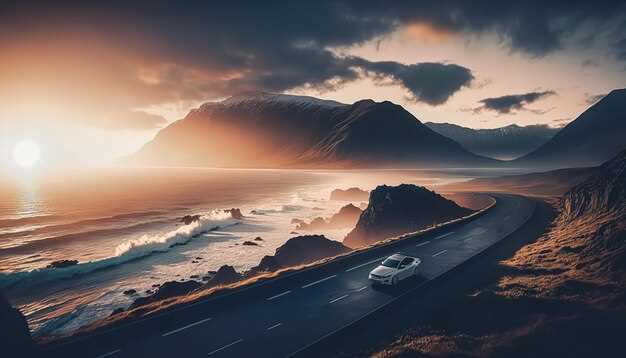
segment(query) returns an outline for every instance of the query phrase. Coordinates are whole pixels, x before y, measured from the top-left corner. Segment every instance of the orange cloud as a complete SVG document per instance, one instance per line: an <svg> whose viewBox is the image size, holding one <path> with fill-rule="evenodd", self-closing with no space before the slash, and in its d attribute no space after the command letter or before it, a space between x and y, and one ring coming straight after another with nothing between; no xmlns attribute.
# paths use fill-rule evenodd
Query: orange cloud
<svg viewBox="0 0 626 358"><path fill-rule="evenodd" d="M444 41L448 39L452 36L452 32L448 31L444 29L438 28L428 23L419 22L415 23L408 24L404 29L405 33L415 40L429 42L431 43L436 42L440 42Z"/></svg>

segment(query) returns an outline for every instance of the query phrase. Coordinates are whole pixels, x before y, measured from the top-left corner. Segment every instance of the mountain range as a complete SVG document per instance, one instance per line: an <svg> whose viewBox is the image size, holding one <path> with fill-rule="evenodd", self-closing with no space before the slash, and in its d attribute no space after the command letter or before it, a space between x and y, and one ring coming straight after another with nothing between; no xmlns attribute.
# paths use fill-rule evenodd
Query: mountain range
<svg viewBox="0 0 626 358"><path fill-rule="evenodd" d="M555 168L596 166L612 158L622 150L626 148L626 89L617 89L612 91L602 99L588 109L562 129L551 139L532 152L511 162L512 165L523 167L540 167Z"/></svg>
<svg viewBox="0 0 626 358"><path fill-rule="evenodd" d="M519 126L514 124L503 127L490 129L475 129L461 126L449 123L442 123L426 122L424 124L433 130L445 136L454 140L473 153L498 159L507 160L519 157L529 153L543 144L553 137L560 129L543 125L539 125Z"/></svg>
<svg viewBox="0 0 626 358"><path fill-rule="evenodd" d="M521 127L514 125L500 128L475 130L450 124L423 123L402 107L388 101L378 102L368 99L349 104L303 96L254 92L240 94L219 102L209 102L192 111L184 118L160 130L154 138L128 159L130 163L146 165L269 168L284 167L300 168L369 167L405 168L428 167L489 167L556 168L595 166L609 159L626 147L626 88L613 91L559 131L542 125ZM507 162L486 157L509 157L524 156Z"/></svg>
<svg viewBox="0 0 626 358"><path fill-rule="evenodd" d="M471 153L453 140L431 130L401 106L385 101L362 100L350 105L310 97L254 92L234 96L223 101L207 103L192 111L183 119L175 122L160 131L153 140L148 143L130 158L131 162L154 165L170 165L232 167L411 167L424 166L433 167L456 166L497 166L498 161Z"/></svg>

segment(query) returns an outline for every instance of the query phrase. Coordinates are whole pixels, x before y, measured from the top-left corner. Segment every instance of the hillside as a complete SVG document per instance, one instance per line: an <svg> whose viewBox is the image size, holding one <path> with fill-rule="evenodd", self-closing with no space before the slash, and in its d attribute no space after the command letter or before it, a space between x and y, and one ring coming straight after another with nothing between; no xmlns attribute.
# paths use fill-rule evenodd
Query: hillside
<svg viewBox="0 0 626 358"><path fill-rule="evenodd" d="M423 316L407 314L416 308L407 303L390 317L391 324L380 322L381 327L404 327L399 330L387 330L378 341L370 340L366 343L351 342L349 347L336 347L344 356L401 357L590 357L622 357L621 329L626 323L626 302L623 297L626 290L626 150L614 158L598 168L592 176L570 189L557 204L558 215L544 233L534 240L526 233L514 234L508 241L532 241L498 262L489 264L484 258L465 268L464 274L455 276L455 287L464 286L465 292L449 298L440 296Z"/></svg>
<svg viewBox="0 0 626 358"><path fill-rule="evenodd" d="M436 132L454 140L471 152L481 155L499 159L513 159L529 153L545 143L555 135L559 130L558 128L553 128L546 125L539 125L519 126L514 124L504 127L489 129L474 129L448 123L440 123L426 122L424 124Z"/></svg>
<svg viewBox="0 0 626 358"><path fill-rule="evenodd" d="M346 167L431 166L439 167L452 166L497 166L497 161L475 155L462 148L459 144L429 129L403 108L390 102L377 103L371 100L363 100L350 105L308 97L254 92L235 96L221 102L207 103L192 111L183 119L173 123L159 132L156 137L128 159L130 163L156 165L234 167Z"/></svg>
<svg viewBox="0 0 626 358"><path fill-rule="evenodd" d="M430 225L447 221L470 214L472 210L464 208L434 192L422 187L406 184L394 187L383 185L378 187L371 192L368 206L360 216L355 228L349 233L343 241L345 245L354 248L371 244L386 238L419 230Z"/></svg>
<svg viewBox="0 0 626 358"><path fill-rule="evenodd" d="M550 140L534 151L525 156L511 162L511 165L523 167L534 167L557 168L592 166L598 165L613 157L626 147L626 93L626 89L614 90L567 125Z"/></svg>

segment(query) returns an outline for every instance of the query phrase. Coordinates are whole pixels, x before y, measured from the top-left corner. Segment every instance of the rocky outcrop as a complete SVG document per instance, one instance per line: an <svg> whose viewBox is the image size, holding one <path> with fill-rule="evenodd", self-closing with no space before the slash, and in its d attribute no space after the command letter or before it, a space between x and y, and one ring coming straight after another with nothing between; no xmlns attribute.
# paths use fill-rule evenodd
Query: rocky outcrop
<svg viewBox="0 0 626 358"><path fill-rule="evenodd" d="M1 291L0 293L0 339L2 355L8 357L34 357L35 348L26 319L18 310L12 307Z"/></svg>
<svg viewBox="0 0 626 358"><path fill-rule="evenodd" d="M321 217L317 217L309 223L303 222L299 223L296 228L297 230L312 231L330 229L350 228L354 226L358 220L362 212L362 210L352 204L348 204L340 209L339 211L331 217L327 219Z"/></svg>
<svg viewBox="0 0 626 358"><path fill-rule="evenodd" d="M78 264L78 260L57 260L59 261L55 261L46 266L46 268L64 268L76 265Z"/></svg>
<svg viewBox="0 0 626 358"><path fill-rule="evenodd" d="M563 197L561 201L562 211L562 217L568 220L572 220L587 214L598 215L610 212L618 213L626 209L626 149L614 158L600 166L593 171L593 175L583 182L575 186L568 192Z"/></svg>
<svg viewBox="0 0 626 358"><path fill-rule="evenodd" d="M384 185L376 188L370 195L370 200L368 206L361 215L356 226L346 237L343 241L345 245L354 248L368 245L386 238L411 232L442 222L468 215L472 210L462 207L438 194L423 187L405 184L394 187Z"/></svg>
<svg viewBox="0 0 626 358"><path fill-rule="evenodd" d="M244 216L239 208L233 208L229 209L225 209L224 212L229 213L232 217L232 218L240 220L244 218Z"/></svg>
<svg viewBox="0 0 626 358"><path fill-rule="evenodd" d="M180 221L184 223L186 225L188 225L194 222L198 222L200 219L200 215L186 215L182 217Z"/></svg>
<svg viewBox="0 0 626 358"><path fill-rule="evenodd" d="M218 270L212 278L205 284L209 287L223 285L225 285L239 281L243 278L242 274L238 273L233 266L227 265L222 265Z"/></svg>
<svg viewBox="0 0 626 358"><path fill-rule="evenodd" d="M322 235L305 235L291 238L284 244L277 248L273 256L266 256L262 259L260 264L250 270L251 275L260 272L274 271L282 268L310 263L321 259L338 255L343 253L350 252L349 248L339 242L328 239Z"/></svg>
<svg viewBox="0 0 626 358"><path fill-rule="evenodd" d="M161 300L169 298L188 294L198 289L202 286L202 283L192 280L182 282L176 281L170 281L163 283L151 296L137 298L130 307L130 309L144 305Z"/></svg>
<svg viewBox="0 0 626 358"><path fill-rule="evenodd" d="M356 187L353 187L348 189L342 190L344 189L336 189L331 192L330 196L330 200L351 201L355 202L358 201L367 201L369 197L369 192Z"/></svg>

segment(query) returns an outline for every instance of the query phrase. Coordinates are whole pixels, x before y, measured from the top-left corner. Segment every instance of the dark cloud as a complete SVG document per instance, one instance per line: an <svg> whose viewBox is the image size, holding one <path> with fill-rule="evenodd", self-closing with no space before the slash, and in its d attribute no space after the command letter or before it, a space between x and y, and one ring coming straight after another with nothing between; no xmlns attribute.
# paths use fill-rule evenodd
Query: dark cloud
<svg viewBox="0 0 626 358"><path fill-rule="evenodd" d="M444 103L456 92L462 88L470 85L474 77L470 69L454 64L447 64L430 62L407 65L389 61L379 62L372 62L361 59L353 59L354 64L362 69L369 76L380 82L388 81L391 83L400 85L408 90L410 99L416 102L423 102L432 105L440 105Z"/></svg>
<svg viewBox="0 0 626 358"><path fill-rule="evenodd" d="M528 109L524 106L540 99L557 94L553 91L549 90L548 91L538 92L531 92L522 94L508 95L498 97L488 98L479 101L482 105L472 110L476 113L486 110L490 110L502 114L507 114L513 111L526 110L533 111L537 114L542 114L546 113L552 109L545 111Z"/></svg>
<svg viewBox="0 0 626 358"><path fill-rule="evenodd" d="M487 1L444 0L418 1L349 0L296 2L290 1L119 1L94 2L73 0L57 2L26 0L0 4L0 46L4 49L28 42L54 45L71 41L91 50L99 46L124 53L139 63L141 70L150 72L149 79L133 70L118 71L114 79L143 94L125 108L133 108L170 101L216 98L247 90L284 91L301 87L330 90L365 75L373 77L378 83L399 85L407 89L412 100L435 105L443 103L453 94L470 83L473 78L471 71L460 64L373 62L360 58L346 58L331 49L353 46L382 37L403 26L418 23L450 33L497 34L511 50L538 57L562 48L565 41L584 29L591 29L584 35L590 38L604 34L608 24L626 14L624 1ZM116 91L118 97L110 100L126 104L128 92ZM79 57L81 51L67 51Z"/></svg>

